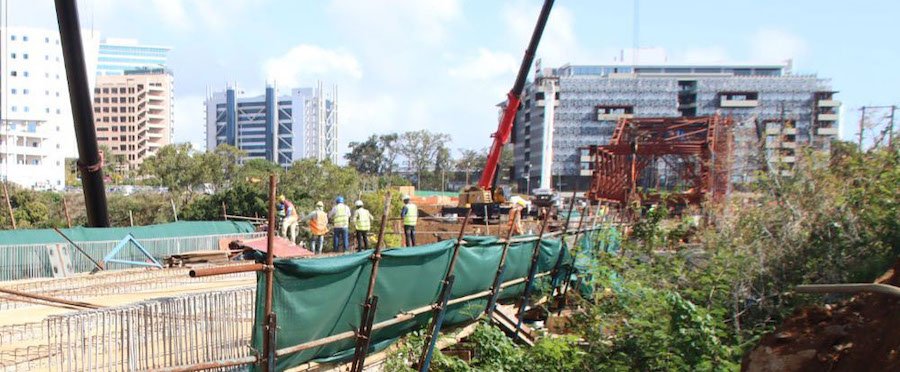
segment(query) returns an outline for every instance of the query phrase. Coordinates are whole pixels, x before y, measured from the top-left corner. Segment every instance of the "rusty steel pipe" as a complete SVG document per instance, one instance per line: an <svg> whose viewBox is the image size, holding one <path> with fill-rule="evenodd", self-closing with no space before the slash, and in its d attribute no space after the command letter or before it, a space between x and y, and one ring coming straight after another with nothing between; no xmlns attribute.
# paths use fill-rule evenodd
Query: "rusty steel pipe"
<svg viewBox="0 0 900 372"><path fill-rule="evenodd" d="M253 264L232 265L202 268L193 269L189 271L189 276L195 278L220 275L249 272L263 271L266 270L266 265L257 263Z"/></svg>
<svg viewBox="0 0 900 372"><path fill-rule="evenodd" d="M264 363L265 370L274 371L275 362L274 358L268 358L272 354L277 345L271 345L269 340L274 338L270 336L275 332L274 316L272 310L273 303L274 273L274 249L276 206L276 191L277 181L275 173L269 175L269 203L267 237L267 251L266 258L265 283L264 324L263 355L267 357L259 361Z"/></svg>

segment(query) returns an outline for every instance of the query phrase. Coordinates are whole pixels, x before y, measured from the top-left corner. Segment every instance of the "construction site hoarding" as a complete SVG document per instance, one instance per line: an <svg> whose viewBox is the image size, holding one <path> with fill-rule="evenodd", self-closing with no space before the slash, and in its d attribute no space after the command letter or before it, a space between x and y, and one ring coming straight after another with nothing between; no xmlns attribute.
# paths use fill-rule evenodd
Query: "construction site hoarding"
<svg viewBox="0 0 900 372"><path fill-rule="evenodd" d="M283 259L275 261L273 309L278 316L277 350L351 331L358 326L372 265L372 249L349 255L318 259ZM446 240L437 243L411 248L384 250L373 294L379 297L374 323L384 322L414 310L435 304L452 255L455 240ZM458 298L489 290L493 282L504 244L496 237L468 236L459 254L451 298ZM352 358L356 340L352 337L278 357L276 369L283 370L309 361L334 362ZM403 335L427 325L431 312L423 312L410 320L373 331L370 350L381 350ZM502 282L527 276L536 240L511 243ZM543 239L540 244L537 273L550 272L559 262L568 263L572 260L560 239ZM487 297L478 298L450 305L443 324L449 326L478 318L485 310ZM262 328L265 285L264 274L260 273L258 279L256 314L252 344L255 350L262 350L263 338ZM502 300L522 295L524 283L506 287L499 295Z"/></svg>

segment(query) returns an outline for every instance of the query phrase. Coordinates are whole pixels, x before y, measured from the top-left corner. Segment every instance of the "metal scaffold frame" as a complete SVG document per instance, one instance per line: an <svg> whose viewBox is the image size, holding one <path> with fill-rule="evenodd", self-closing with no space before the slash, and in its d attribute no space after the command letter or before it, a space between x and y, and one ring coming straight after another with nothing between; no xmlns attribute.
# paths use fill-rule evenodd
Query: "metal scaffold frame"
<svg viewBox="0 0 900 372"><path fill-rule="evenodd" d="M733 122L730 117L724 118L717 115L697 118L620 118L609 145L589 147L593 168L593 178L587 196L594 200L615 202L622 206L636 203L640 205L661 202L663 190L672 194L667 201L682 204L699 204L708 198L720 201L729 191L730 164L733 142L731 129Z"/></svg>

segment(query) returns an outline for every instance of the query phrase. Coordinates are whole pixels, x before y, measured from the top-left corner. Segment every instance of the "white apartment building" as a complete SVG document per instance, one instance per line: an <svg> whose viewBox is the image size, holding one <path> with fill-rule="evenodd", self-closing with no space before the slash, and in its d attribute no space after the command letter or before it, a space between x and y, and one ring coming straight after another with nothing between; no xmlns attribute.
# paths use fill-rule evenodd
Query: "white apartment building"
<svg viewBox="0 0 900 372"><path fill-rule="evenodd" d="M65 158L77 156L73 122L69 97L67 81L58 30L19 27L0 28L0 178L27 188L42 189L60 189L64 188ZM93 88L99 42L98 34L83 29L82 34L90 84Z"/></svg>

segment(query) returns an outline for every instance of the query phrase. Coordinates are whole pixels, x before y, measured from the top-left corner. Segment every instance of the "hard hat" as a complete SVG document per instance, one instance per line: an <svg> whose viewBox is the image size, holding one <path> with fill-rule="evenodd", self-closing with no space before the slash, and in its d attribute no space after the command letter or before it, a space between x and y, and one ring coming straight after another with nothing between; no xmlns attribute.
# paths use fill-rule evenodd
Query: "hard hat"
<svg viewBox="0 0 900 372"><path fill-rule="evenodd" d="M356 206L358 207L362 207L364 205L363 201L359 200L358 199L355 203Z"/></svg>
<svg viewBox="0 0 900 372"><path fill-rule="evenodd" d="M317 207L324 208L324 203L322 201L318 201L316 204Z"/></svg>
<svg viewBox="0 0 900 372"><path fill-rule="evenodd" d="M282 202L286 200L286 199L285 195L281 194L279 197L279 201L283 201Z"/></svg>
<svg viewBox="0 0 900 372"><path fill-rule="evenodd" d="M410 196L407 194L403 194L402 196L402 200L410 200Z"/></svg>
<svg viewBox="0 0 900 372"><path fill-rule="evenodd" d="M344 198L342 196L338 196L337 198L336 196L335 202L338 203L342 203L344 202Z"/></svg>

